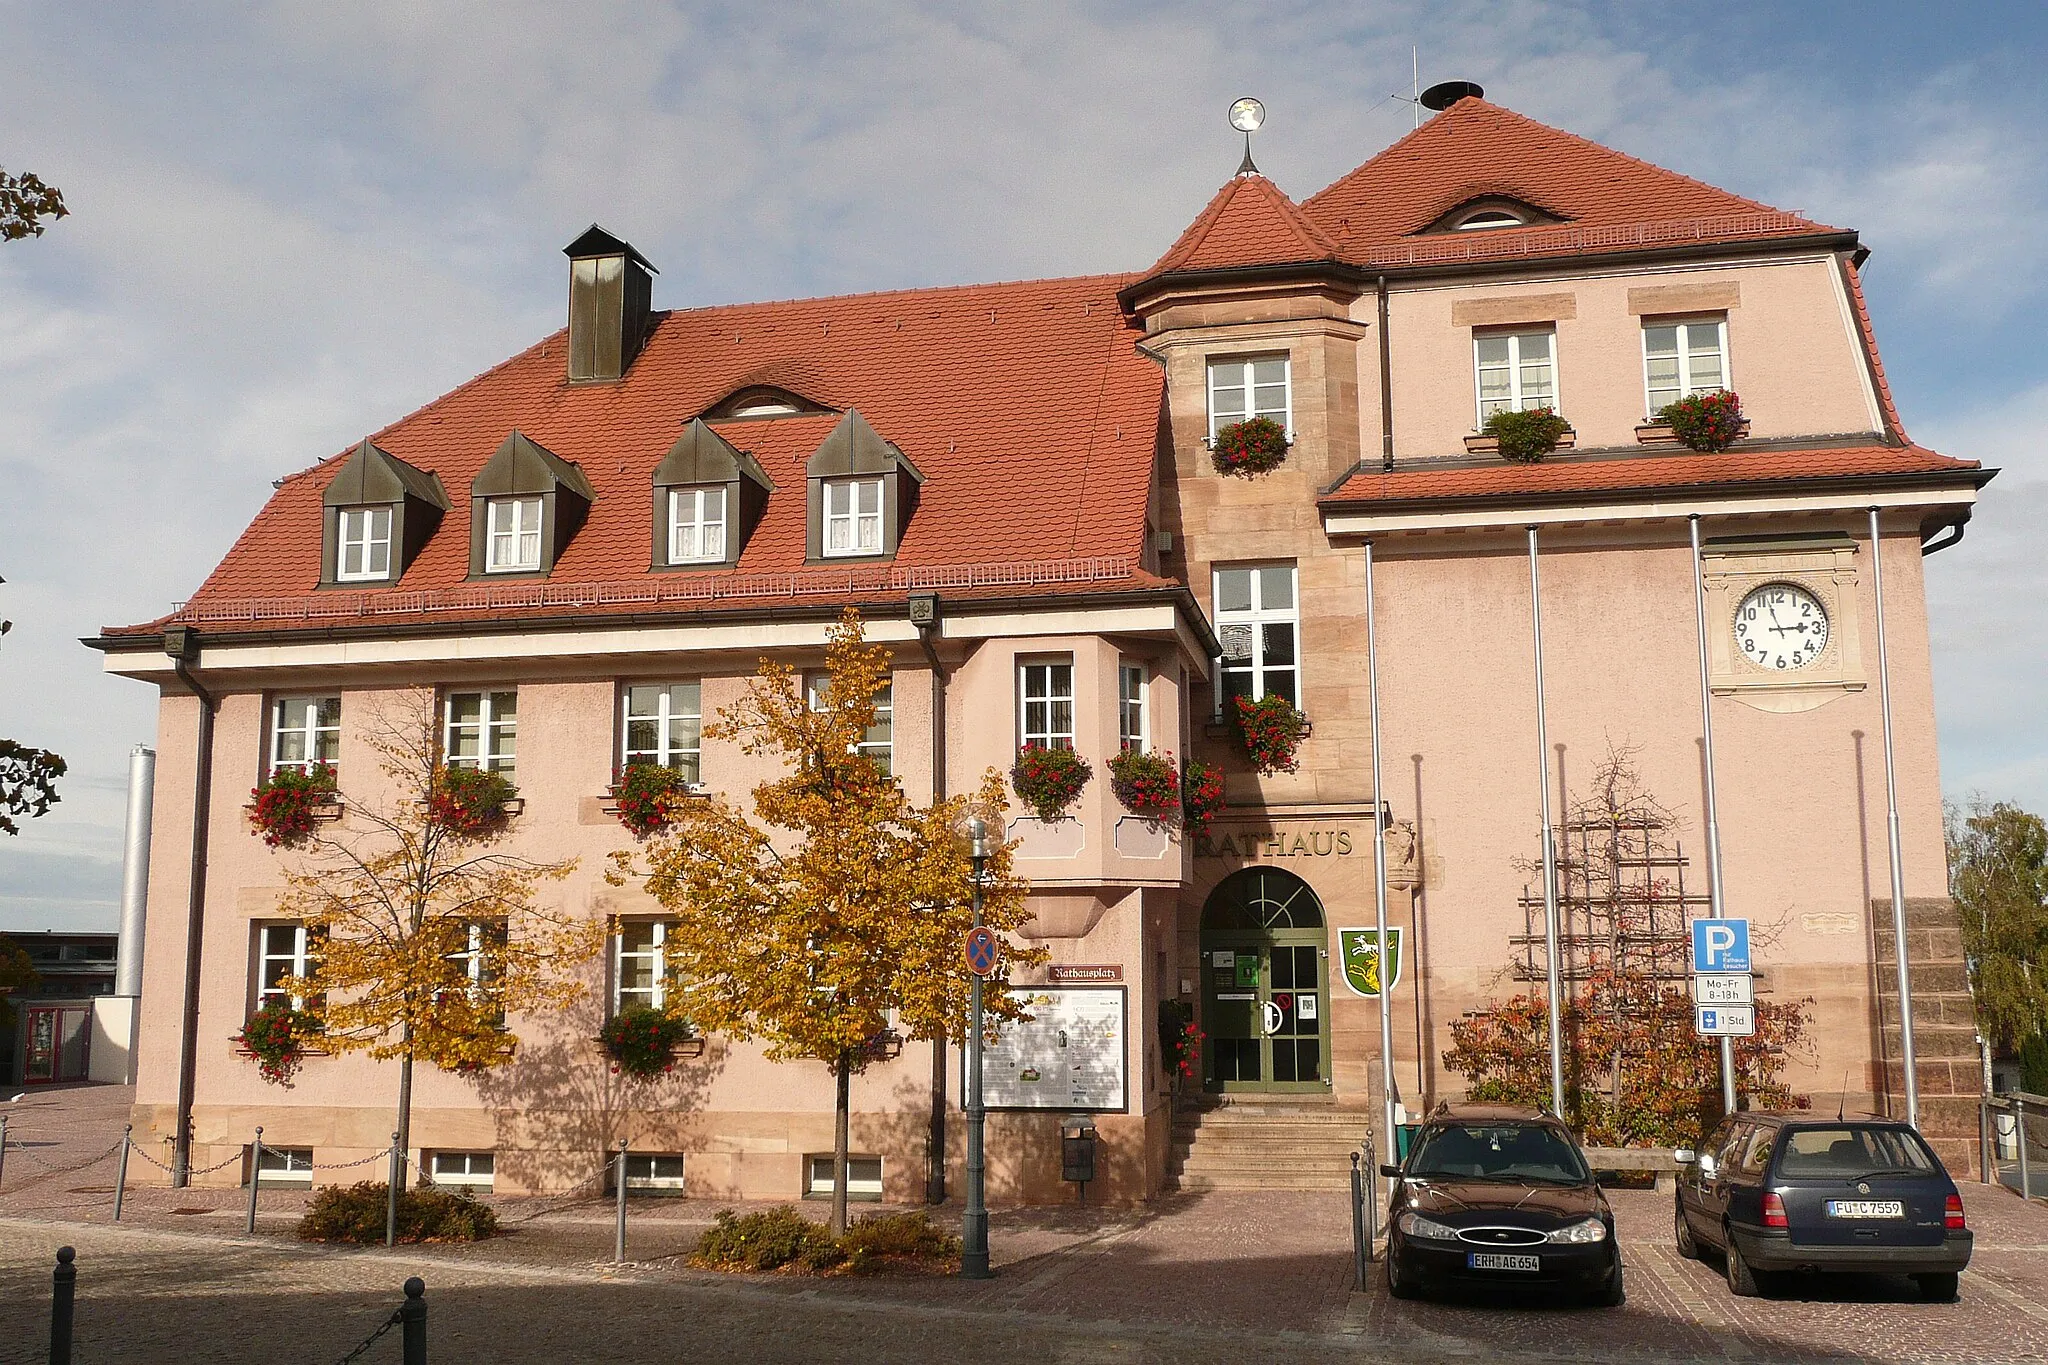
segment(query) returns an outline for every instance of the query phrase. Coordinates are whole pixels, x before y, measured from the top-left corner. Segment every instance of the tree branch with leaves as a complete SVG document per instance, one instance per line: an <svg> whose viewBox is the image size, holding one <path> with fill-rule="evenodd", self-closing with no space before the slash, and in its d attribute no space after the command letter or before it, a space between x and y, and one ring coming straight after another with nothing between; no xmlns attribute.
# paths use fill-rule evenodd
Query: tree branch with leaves
<svg viewBox="0 0 2048 1365"><path fill-rule="evenodd" d="M11 241L42 235L46 227L43 219L55 220L68 215L60 189L44 182L33 171L11 174L0 168L0 242Z"/></svg>

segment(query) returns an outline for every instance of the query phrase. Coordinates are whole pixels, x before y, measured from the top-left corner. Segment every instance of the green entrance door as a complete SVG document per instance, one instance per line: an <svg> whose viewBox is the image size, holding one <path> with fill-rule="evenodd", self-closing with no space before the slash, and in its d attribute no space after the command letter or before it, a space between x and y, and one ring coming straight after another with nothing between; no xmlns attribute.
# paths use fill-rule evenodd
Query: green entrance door
<svg viewBox="0 0 2048 1365"><path fill-rule="evenodd" d="M1201 934L1204 1026L1208 1035L1205 1086L1213 1092L1323 1092L1329 1090L1327 936L1319 900L1303 880L1279 869L1257 867L1240 870L1219 884L1204 907Z"/></svg>

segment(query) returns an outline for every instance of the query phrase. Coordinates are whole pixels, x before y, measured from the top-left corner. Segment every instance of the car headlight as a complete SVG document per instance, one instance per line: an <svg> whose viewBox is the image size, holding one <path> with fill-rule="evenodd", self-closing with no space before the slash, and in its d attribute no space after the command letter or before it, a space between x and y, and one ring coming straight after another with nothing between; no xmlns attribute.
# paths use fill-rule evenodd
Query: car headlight
<svg viewBox="0 0 2048 1365"><path fill-rule="evenodd" d="M1400 1214L1398 1221L1402 1232L1411 1237L1435 1240L1456 1240L1457 1234L1455 1229L1410 1210Z"/></svg>
<svg viewBox="0 0 2048 1365"><path fill-rule="evenodd" d="M1608 1235L1605 1224L1595 1218L1590 1218L1556 1229L1546 1234L1546 1240L1551 1243L1568 1244L1592 1244L1604 1241Z"/></svg>

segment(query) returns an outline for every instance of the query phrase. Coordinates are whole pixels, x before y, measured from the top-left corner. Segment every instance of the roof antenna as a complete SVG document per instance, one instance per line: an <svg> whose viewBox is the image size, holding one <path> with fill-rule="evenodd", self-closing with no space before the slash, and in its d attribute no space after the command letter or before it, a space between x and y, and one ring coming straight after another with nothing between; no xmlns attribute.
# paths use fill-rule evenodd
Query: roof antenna
<svg viewBox="0 0 2048 1365"><path fill-rule="evenodd" d="M1229 109L1228 119L1231 126L1244 134L1245 142L1244 155L1236 174L1240 176L1260 174L1251 156L1251 134L1259 129L1264 121L1265 111L1263 104L1257 98L1243 97L1233 102Z"/></svg>
<svg viewBox="0 0 2048 1365"><path fill-rule="evenodd" d="M1843 1121L1845 1116L1846 1100L1846 1085L1853 1068L1853 1063L1850 1067L1845 1067L1845 1072L1841 1090L1838 1097L1838 1122Z"/></svg>
<svg viewBox="0 0 2048 1365"><path fill-rule="evenodd" d="M1420 97L1419 76L1419 48L1411 47L1411 94L1404 96L1395 91L1386 98L1410 103L1414 108L1414 127L1419 128L1421 118L1422 102Z"/></svg>

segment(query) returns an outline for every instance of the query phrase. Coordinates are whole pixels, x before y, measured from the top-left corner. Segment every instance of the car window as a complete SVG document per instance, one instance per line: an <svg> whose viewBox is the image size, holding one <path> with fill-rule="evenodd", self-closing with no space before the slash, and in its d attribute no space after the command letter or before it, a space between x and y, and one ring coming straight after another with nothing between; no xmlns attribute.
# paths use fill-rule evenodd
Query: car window
<svg viewBox="0 0 2048 1365"><path fill-rule="evenodd" d="M1788 1138L1779 1163L1780 1174L1787 1177L1834 1177L1849 1178L1882 1172L1931 1173L1936 1169L1934 1159L1916 1134L1903 1128L1853 1124L1844 1126L1795 1130Z"/></svg>
<svg viewBox="0 0 2048 1365"><path fill-rule="evenodd" d="M1589 1179L1584 1163L1568 1137L1551 1125L1536 1123L1467 1124L1449 1123L1426 1127L1405 1171L1408 1176L1496 1180L1526 1180L1579 1184Z"/></svg>
<svg viewBox="0 0 2048 1365"><path fill-rule="evenodd" d="M1776 1129L1768 1125L1758 1125L1750 1131L1743 1145L1738 1168L1744 1173L1761 1175L1768 1165L1772 1146L1776 1137Z"/></svg>
<svg viewBox="0 0 2048 1365"><path fill-rule="evenodd" d="M1717 1167L1724 1169L1729 1168L1740 1151L1743 1141L1754 1126L1746 1123L1732 1124L1713 1153Z"/></svg>

